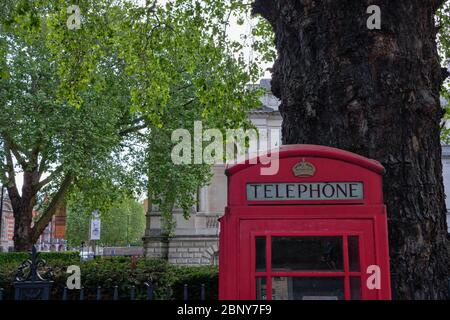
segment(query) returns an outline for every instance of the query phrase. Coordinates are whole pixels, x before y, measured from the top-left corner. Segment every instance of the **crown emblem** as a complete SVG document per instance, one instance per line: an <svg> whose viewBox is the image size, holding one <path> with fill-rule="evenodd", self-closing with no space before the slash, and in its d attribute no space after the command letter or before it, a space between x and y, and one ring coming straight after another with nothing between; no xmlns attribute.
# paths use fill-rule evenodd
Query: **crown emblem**
<svg viewBox="0 0 450 320"><path fill-rule="evenodd" d="M303 160L295 165L292 170L293 170L294 175L298 177L311 177L315 175L316 169L314 165L311 163L304 160L306 159L303 159Z"/></svg>

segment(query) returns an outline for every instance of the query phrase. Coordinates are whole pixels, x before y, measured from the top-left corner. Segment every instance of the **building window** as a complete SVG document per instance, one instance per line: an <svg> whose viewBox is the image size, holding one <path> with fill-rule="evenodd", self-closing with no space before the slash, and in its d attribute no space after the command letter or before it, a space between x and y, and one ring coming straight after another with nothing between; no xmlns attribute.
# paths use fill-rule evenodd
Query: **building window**
<svg viewBox="0 0 450 320"><path fill-rule="evenodd" d="M448 210L447 213L447 225L448 233L450 233L450 210Z"/></svg>
<svg viewBox="0 0 450 320"><path fill-rule="evenodd" d="M275 149L280 147L281 145L281 133L280 128L274 128L274 127L270 129L270 137L271 149Z"/></svg>
<svg viewBox="0 0 450 320"><path fill-rule="evenodd" d="M0 233L0 240L7 240L8 236L8 231L7 233L8 227L8 220L4 217L2 217L2 221ZM3 214L5 214L4 211Z"/></svg>

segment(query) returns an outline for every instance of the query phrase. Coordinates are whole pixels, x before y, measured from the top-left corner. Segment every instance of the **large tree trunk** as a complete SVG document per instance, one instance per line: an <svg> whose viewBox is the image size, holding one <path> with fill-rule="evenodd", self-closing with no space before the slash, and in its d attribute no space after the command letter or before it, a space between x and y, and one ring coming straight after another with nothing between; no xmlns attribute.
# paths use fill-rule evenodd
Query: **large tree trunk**
<svg viewBox="0 0 450 320"><path fill-rule="evenodd" d="M43 211L39 214L39 218L33 223L33 209L36 204L36 197L37 193L36 184L38 174L36 170L34 171L25 171L22 190L22 194L20 196L15 186L8 187L8 193L12 206L14 218L14 251L30 251L32 246L38 240L40 236L52 219L53 216L61 205L63 204L64 198L68 191L74 179L73 174L67 174L64 178L59 189L51 198Z"/></svg>
<svg viewBox="0 0 450 320"><path fill-rule="evenodd" d="M25 208L19 211L14 212L14 238L13 236L14 244L14 251L30 251L33 243L31 236L32 211Z"/></svg>
<svg viewBox="0 0 450 320"><path fill-rule="evenodd" d="M25 195L20 197L12 192L9 192L13 211L14 221L14 251L30 251L33 244L32 237L31 225L32 221L32 213L33 209L34 201Z"/></svg>
<svg viewBox="0 0 450 320"><path fill-rule="evenodd" d="M449 259L441 160L440 131L440 120L443 113L439 101L439 89L442 82L440 65L436 49L434 15L441 1L426 0L377 0L316 1L312 0L256 0L253 12L262 14L274 27L278 57L274 65L272 84L273 93L283 101L280 108L283 119L283 144L310 143L337 147L377 159L385 166L384 189L385 201L388 208L391 267L397 278L393 286L395 296L401 299L442 299L448 296ZM372 3L381 7L381 30L368 30L366 22L370 15L365 12Z"/></svg>
<svg viewBox="0 0 450 320"><path fill-rule="evenodd" d="M24 171L23 176L23 182L22 193L20 196L15 185L8 188L8 194L10 198L13 211L14 221L14 251L30 251L32 246L34 243L32 235L33 235L32 229L33 209L36 203L36 193L32 186L34 181L36 180L36 172L32 171Z"/></svg>

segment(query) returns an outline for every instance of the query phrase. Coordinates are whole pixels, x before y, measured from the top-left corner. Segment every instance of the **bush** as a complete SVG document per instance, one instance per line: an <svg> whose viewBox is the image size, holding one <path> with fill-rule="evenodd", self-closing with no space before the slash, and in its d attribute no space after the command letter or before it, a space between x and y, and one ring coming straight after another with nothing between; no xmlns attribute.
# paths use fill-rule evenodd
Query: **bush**
<svg viewBox="0 0 450 320"><path fill-rule="evenodd" d="M136 261L129 257L98 257L94 260L84 262L80 262L78 253L52 253L46 254L42 253L41 257L46 260L48 266L52 268L55 276L51 295L51 299L61 299L68 275L66 271L69 265L79 265L81 270L81 277L82 285L85 289L85 299L95 299L97 287L101 285L102 299L111 299L113 294L114 286L118 286L120 299L129 299L131 286L135 286L137 299L145 299L146 292L145 283L151 281L154 286L154 299L183 299L183 284L189 284L189 300L200 299L200 284L205 284L206 299L213 300L218 299L218 271L216 267L207 266L193 267L183 267L170 265L167 261L159 259L149 259L141 258ZM4 254L12 257L0 256L0 287L4 287L4 299L13 299L14 289L13 284L16 271L22 261L29 258L29 254L15 253ZM78 299L79 290L68 291L68 299Z"/></svg>
<svg viewBox="0 0 450 320"><path fill-rule="evenodd" d="M205 294L207 300L218 300L218 268L210 266L188 267L179 267L173 266L174 270L175 278L172 284L173 292L173 296L177 299L183 299L184 284L188 285L189 300L201 298L201 284L205 284Z"/></svg>
<svg viewBox="0 0 450 320"><path fill-rule="evenodd" d="M80 257L79 252L72 251L74 252L43 252L39 254L40 258L44 260L48 263L52 263L55 261L66 261L69 265L74 262L80 261ZM5 264L12 263L16 263L19 265L21 262L31 258L30 254L26 252L13 252L11 253L0 253L0 267Z"/></svg>

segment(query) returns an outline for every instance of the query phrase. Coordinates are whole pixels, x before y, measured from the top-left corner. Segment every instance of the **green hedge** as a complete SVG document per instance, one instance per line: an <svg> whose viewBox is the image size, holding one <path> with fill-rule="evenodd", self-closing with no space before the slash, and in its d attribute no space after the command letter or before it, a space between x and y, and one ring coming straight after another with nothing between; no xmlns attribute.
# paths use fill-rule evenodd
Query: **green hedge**
<svg viewBox="0 0 450 320"><path fill-rule="evenodd" d="M40 253L40 257L49 263L56 261L65 261L69 265L80 260L79 252L72 251L74 252L44 252ZM30 254L26 252L18 252L6 253L2 252L4 253L0 253L0 267L5 264L14 263L20 264L23 261L31 258Z"/></svg>
<svg viewBox="0 0 450 320"><path fill-rule="evenodd" d="M101 286L103 299L111 299L114 286L119 286L120 300L129 298L130 287L135 285L137 297L141 299L145 299L145 282L151 281L155 288L154 299L183 299L183 284L189 284L189 299L195 300L200 299L200 284L205 284L206 299L215 301L218 297L218 272L217 267L208 266L190 267L184 267L174 266L161 259L149 259L141 258L136 262L130 257L99 257L92 261L80 262L78 253L51 253L49 254L42 254L42 258L46 260L48 266L52 267L55 275L55 282L52 288L51 299L61 299L68 274L66 272L68 265L79 265L81 270L81 278L82 284L85 289L85 298L94 300L97 286ZM30 256L26 254L11 253L12 257L4 257L5 254L0 255L0 288L4 288L4 299L12 299L14 291L13 283L15 274L20 263ZM68 291L70 299L78 299L79 290Z"/></svg>

